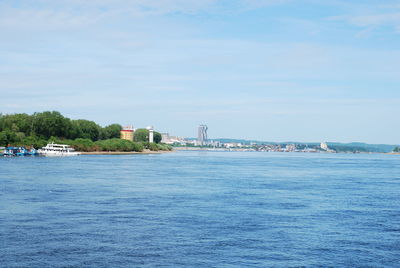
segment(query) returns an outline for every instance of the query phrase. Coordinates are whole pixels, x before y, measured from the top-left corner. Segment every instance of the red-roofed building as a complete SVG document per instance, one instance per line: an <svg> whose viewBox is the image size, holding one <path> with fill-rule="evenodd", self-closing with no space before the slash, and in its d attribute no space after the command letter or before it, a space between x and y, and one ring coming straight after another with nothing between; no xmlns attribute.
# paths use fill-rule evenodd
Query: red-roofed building
<svg viewBox="0 0 400 268"><path fill-rule="evenodd" d="M133 126L125 126L127 127L122 127L124 128L120 131L121 137L120 135L121 139L133 141L134 130Z"/></svg>

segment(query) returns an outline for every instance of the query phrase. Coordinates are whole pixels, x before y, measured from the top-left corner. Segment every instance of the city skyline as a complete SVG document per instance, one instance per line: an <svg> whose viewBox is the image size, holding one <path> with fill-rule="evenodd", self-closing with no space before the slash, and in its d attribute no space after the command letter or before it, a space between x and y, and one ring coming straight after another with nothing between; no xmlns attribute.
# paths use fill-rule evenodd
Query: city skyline
<svg viewBox="0 0 400 268"><path fill-rule="evenodd" d="M84 118L105 125L116 123L123 125L134 123L139 126L154 125L159 131L185 137L196 137L196 127L203 122L210 128L209 137L273 141L292 141L306 142L327 141L399 144L400 127L395 121L395 117L400 111L400 49L400 1L353 1L335 0L319 1L271 0L203 1L185 0L147 1L137 0L49 1L5 0L0 3L0 75L1 113L28 113L55 110L73 119Z"/></svg>

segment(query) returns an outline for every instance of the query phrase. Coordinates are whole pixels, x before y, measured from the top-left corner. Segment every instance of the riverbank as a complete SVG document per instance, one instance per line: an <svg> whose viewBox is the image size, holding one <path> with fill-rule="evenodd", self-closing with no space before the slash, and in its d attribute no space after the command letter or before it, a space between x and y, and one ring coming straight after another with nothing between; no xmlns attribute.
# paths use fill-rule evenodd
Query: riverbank
<svg viewBox="0 0 400 268"><path fill-rule="evenodd" d="M180 151L207 151L224 152L228 152L232 151L245 152L251 151L252 152L256 152L256 150L249 148L221 148L203 147L173 147L173 150Z"/></svg>
<svg viewBox="0 0 400 268"><path fill-rule="evenodd" d="M174 151L156 151L144 150L141 152L114 152L110 151L90 152L81 152L81 155L125 155L142 154L156 154L169 153Z"/></svg>
<svg viewBox="0 0 400 268"><path fill-rule="evenodd" d="M173 150L178 151L200 151L221 152L269 152L267 151L258 151L254 149L250 148L223 148L201 147L173 147ZM338 153L347 154L383 154L396 155L400 155L400 152L356 152L358 153L350 152L339 152ZM331 153L336 154L337 152L312 151L310 152L303 152L306 153L314 153L329 154ZM277 152L286 153L288 152L282 151L274 151ZM300 153L303 151L295 151L295 153Z"/></svg>

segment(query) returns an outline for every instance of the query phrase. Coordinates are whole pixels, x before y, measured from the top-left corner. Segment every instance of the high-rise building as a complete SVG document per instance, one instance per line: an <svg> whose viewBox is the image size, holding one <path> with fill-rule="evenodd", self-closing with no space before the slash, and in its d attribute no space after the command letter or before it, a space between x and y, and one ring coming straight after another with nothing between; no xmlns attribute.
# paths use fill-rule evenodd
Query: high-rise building
<svg viewBox="0 0 400 268"><path fill-rule="evenodd" d="M198 130L198 144L201 146L203 146L207 144L207 133L208 127L205 125L199 125Z"/></svg>

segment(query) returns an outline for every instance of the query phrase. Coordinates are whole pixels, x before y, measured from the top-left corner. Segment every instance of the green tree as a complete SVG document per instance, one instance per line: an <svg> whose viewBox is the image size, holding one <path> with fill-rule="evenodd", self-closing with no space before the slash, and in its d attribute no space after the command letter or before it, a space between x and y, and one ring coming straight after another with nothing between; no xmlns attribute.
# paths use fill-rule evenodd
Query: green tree
<svg viewBox="0 0 400 268"><path fill-rule="evenodd" d="M72 123L72 133L71 138L79 138L90 139L93 141L99 140L100 139L100 135L101 127L94 122L92 121L80 119L81 120L73 120Z"/></svg>
<svg viewBox="0 0 400 268"><path fill-rule="evenodd" d="M32 131L32 123L33 117L27 114L13 114L9 115L0 115L0 131L6 130L7 129L11 130L15 132L24 132L24 133L29 135Z"/></svg>
<svg viewBox="0 0 400 268"><path fill-rule="evenodd" d="M16 142L22 143L26 136L25 133L21 132L17 132L15 133L16 137Z"/></svg>
<svg viewBox="0 0 400 268"><path fill-rule="evenodd" d="M146 129L137 129L134 133L134 138L133 138L135 142L148 142L149 140L149 131Z"/></svg>
<svg viewBox="0 0 400 268"><path fill-rule="evenodd" d="M4 130L4 118L3 114L0 113L0 132Z"/></svg>
<svg viewBox="0 0 400 268"><path fill-rule="evenodd" d="M72 124L70 119L63 116L58 112L54 111L50 112L50 111L40 113L36 113L32 116L34 117L33 122L33 130L35 134L43 137L48 138L52 136L61 137L69 137L72 129Z"/></svg>
<svg viewBox="0 0 400 268"><path fill-rule="evenodd" d="M90 151L94 151L94 149L95 145L93 141L89 139L77 138L72 142L72 146L78 151L83 151L85 152Z"/></svg>
<svg viewBox="0 0 400 268"><path fill-rule="evenodd" d="M12 145L20 141L20 138L17 136L18 135L10 130L6 130L1 132L0 133L0 145L5 146L10 145L8 144Z"/></svg>
<svg viewBox="0 0 400 268"><path fill-rule="evenodd" d="M120 131L122 130L122 126L118 124L114 124L107 126L101 129L101 139L107 139L120 138Z"/></svg>
<svg viewBox="0 0 400 268"><path fill-rule="evenodd" d="M31 146L35 148L39 148L44 147L47 143L47 141L43 139L38 138L37 136L32 135L24 138L22 142L22 145L29 146L27 147Z"/></svg>
<svg viewBox="0 0 400 268"><path fill-rule="evenodd" d="M162 138L162 137L161 133L155 131L154 134L154 142L158 144L159 143L161 142Z"/></svg>
<svg viewBox="0 0 400 268"><path fill-rule="evenodd" d="M1 131L3 132L0 132L0 146L7 146L8 142L8 137L6 132L5 131Z"/></svg>
<svg viewBox="0 0 400 268"><path fill-rule="evenodd" d="M94 143L96 144L101 151L123 151L127 152L136 151L138 152L143 150L143 146L140 144L131 141L119 139L110 139L106 140L101 140Z"/></svg>

